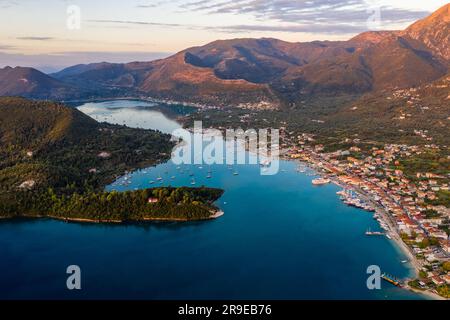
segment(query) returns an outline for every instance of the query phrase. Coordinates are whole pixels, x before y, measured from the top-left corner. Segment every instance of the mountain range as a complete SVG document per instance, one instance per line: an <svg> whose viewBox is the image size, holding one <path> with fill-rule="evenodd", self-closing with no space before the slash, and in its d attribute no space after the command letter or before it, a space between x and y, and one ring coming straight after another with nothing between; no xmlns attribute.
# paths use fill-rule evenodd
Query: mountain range
<svg viewBox="0 0 450 320"><path fill-rule="evenodd" d="M441 79L449 73L450 61L450 3L402 31L373 31L362 33L347 41L320 41L292 43L270 38L221 40L210 43L204 46L189 48L165 59L146 62L136 62L121 64L106 62L72 66L54 74L46 75L34 69L21 67L0 69L0 95L10 95L41 99L64 100L121 96L139 96L221 106L248 104L257 106L262 100L272 108L295 107L306 98L326 96L332 97L348 95L357 96L419 86Z"/></svg>

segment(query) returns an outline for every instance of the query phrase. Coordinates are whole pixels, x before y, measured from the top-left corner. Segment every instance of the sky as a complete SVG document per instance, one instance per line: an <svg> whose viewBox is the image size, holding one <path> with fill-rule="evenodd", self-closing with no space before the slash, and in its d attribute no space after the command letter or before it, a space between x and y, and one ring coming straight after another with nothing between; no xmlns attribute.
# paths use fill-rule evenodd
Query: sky
<svg viewBox="0 0 450 320"><path fill-rule="evenodd" d="M105 61L114 62L147 61L164 57L189 47L202 45L218 39L271 37L294 42L318 40L346 40L363 31L402 29L444 5L447 1L428 0L241 0L53 0L0 0L0 67L21 65L35 67L45 72L52 72L74 64Z"/></svg>

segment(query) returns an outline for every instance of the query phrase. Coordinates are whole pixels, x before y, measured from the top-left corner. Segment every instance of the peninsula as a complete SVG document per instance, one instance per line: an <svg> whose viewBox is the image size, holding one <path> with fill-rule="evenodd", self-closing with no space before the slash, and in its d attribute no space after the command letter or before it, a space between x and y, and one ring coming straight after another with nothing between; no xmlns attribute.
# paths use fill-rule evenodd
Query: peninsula
<svg viewBox="0 0 450 320"><path fill-rule="evenodd" d="M186 221L191 220L200 220L217 217L219 211L213 204L222 194L223 190L208 188L168 188L163 187L119 193L103 191L105 186L129 170L155 165L169 159L174 143L169 135L153 130L134 129L123 126L99 123L75 109L57 103L32 101L20 98L0 98L0 218L35 217L47 217L73 221L96 222L112 222L166 220Z"/></svg>

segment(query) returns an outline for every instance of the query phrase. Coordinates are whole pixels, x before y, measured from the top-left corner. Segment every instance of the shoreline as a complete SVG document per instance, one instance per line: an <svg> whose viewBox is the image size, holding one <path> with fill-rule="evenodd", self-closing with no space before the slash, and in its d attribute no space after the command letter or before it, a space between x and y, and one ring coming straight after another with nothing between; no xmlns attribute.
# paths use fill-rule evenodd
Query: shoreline
<svg viewBox="0 0 450 320"><path fill-rule="evenodd" d="M162 104L170 106L177 106L177 105L181 106L190 107L198 109L202 109L213 108L206 105L179 101L167 100L148 97L139 97L131 96L129 97L105 98L97 98L85 99L73 100L59 101L60 103L67 104L77 104L94 103L98 103L118 100L123 101L129 100L132 101L140 101L149 103Z"/></svg>
<svg viewBox="0 0 450 320"><path fill-rule="evenodd" d="M330 178L331 182L339 187L353 190L357 189L356 191L365 198L376 208L376 212L381 216L382 221L386 223L389 227L389 230L385 232L390 236L395 245L394 247L408 257L408 261L407 263L411 268L415 278L403 278L404 284L401 288L419 294L423 295L433 300L449 300L430 290L421 290L410 287L407 283L411 280L417 279L422 265L415 255L411 251L407 244L403 241L397 231L395 226L391 220L388 212L380 205L375 202L371 197L371 196L362 190L353 186L347 185L339 181L335 178ZM291 161L306 166L316 174L322 177L326 174L319 171L319 167L316 167L316 164L298 159L292 159L282 156L281 160ZM365 211L363 208L359 210Z"/></svg>
<svg viewBox="0 0 450 320"><path fill-rule="evenodd" d="M144 218L140 220L118 220L102 219L98 220L96 219L82 218L62 217L47 215L38 215L34 216L28 215L16 216L10 217L0 216L0 221L14 220L27 219L48 219L72 223L100 224L111 224L118 225L130 223L131 224L135 223L152 222L192 222L213 220L218 218L224 215L224 211L218 210L211 211L211 215L205 218L194 219L176 218L164 218L152 217Z"/></svg>

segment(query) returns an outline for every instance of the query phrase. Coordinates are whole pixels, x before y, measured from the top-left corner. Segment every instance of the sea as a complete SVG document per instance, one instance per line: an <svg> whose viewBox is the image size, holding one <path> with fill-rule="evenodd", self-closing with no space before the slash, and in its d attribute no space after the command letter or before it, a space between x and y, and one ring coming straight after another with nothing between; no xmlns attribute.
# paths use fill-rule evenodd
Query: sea
<svg viewBox="0 0 450 320"><path fill-rule="evenodd" d="M366 229L379 230L379 225L370 212L345 205L335 193L341 189L333 184L315 186L310 182L318 175L298 162L280 160L278 173L274 175L263 175L259 164L180 164L170 160L163 164L130 172L105 188L120 191L165 186L204 186L222 188L225 192L216 204L224 213L220 218L198 222L158 222L114 225L110 224L69 223L48 219L6 220L0 222L0 299L215 299L365 299L375 300L422 299L426 297L394 286L382 280L380 289L369 289L367 285L369 266L378 266L380 270L401 279L413 275L413 270L410 264L401 262L408 258L392 241L382 236L365 236ZM181 128L176 118L196 111L189 107L134 100L83 103L78 109L98 121L119 124L137 128L153 129L168 133ZM67 268L73 265L79 266L81 290L67 289Z"/></svg>

